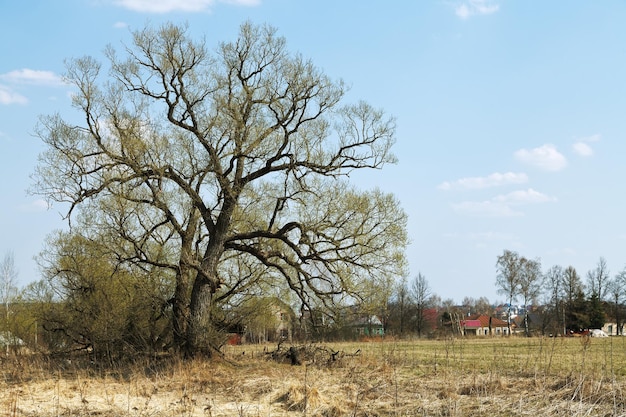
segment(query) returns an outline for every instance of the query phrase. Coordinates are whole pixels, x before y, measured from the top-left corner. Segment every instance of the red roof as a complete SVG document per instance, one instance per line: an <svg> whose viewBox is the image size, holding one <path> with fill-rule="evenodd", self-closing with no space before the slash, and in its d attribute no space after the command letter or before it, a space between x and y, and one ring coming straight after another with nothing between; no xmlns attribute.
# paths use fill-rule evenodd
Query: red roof
<svg viewBox="0 0 626 417"><path fill-rule="evenodd" d="M476 328L483 327L480 321L481 320L462 320L461 322L461 326L463 326L465 328Z"/></svg>
<svg viewBox="0 0 626 417"><path fill-rule="evenodd" d="M461 321L461 325L465 326L467 328L476 328L480 327L489 328L491 320L491 327L505 327L508 325L507 322L500 319L494 317L490 317L486 315L475 315L471 316L466 320Z"/></svg>

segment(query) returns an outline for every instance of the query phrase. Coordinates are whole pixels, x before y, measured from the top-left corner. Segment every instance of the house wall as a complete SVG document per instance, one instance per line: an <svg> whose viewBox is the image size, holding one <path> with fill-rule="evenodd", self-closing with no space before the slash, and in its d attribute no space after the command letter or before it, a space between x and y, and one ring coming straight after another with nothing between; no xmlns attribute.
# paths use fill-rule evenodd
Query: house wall
<svg viewBox="0 0 626 417"><path fill-rule="evenodd" d="M493 335L498 336L504 336L508 335L508 327L496 327L492 328L493 331Z"/></svg>
<svg viewBox="0 0 626 417"><path fill-rule="evenodd" d="M288 342L292 342L293 334L293 324L290 315L282 311L277 313L278 323L276 330L276 335L277 339L287 339Z"/></svg>
<svg viewBox="0 0 626 417"><path fill-rule="evenodd" d="M489 329L488 327L480 327L475 329L469 328L464 329L466 335L472 335L484 337L485 336L490 336ZM508 327L492 327L492 333L491 335L496 336L504 336L508 334Z"/></svg>
<svg viewBox="0 0 626 417"><path fill-rule="evenodd" d="M612 322L610 323L605 323L602 328L602 329L607 335L611 336L615 336L621 334L623 335L623 326L621 332L618 332L618 328L617 323Z"/></svg>
<svg viewBox="0 0 626 417"><path fill-rule="evenodd" d="M480 328L462 328L464 335L469 336L478 336L482 335L480 332Z"/></svg>
<svg viewBox="0 0 626 417"><path fill-rule="evenodd" d="M356 331L359 336L384 336L384 328L381 326L364 326L362 327L358 327L357 326Z"/></svg>
<svg viewBox="0 0 626 417"><path fill-rule="evenodd" d="M268 306L269 314L261 314L262 320L255 323L253 327L247 328L241 339L241 343L257 343L276 342L282 340L293 341L293 328L295 320L292 313L279 305L272 304Z"/></svg>

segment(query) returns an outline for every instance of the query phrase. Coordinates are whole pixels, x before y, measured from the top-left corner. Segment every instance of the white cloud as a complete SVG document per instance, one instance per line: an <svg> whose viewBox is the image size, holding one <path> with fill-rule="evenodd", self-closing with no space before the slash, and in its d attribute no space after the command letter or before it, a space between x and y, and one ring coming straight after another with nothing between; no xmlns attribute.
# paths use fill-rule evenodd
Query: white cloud
<svg viewBox="0 0 626 417"><path fill-rule="evenodd" d="M27 68L8 72L0 75L0 80L4 81L5 85L0 84L0 104L8 105L11 104L28 104L28 99L14 90L19 85L55 86L60 86L65 85L62 78L50 71L44 71L28 69Z"/></svg>
<svg viewBox="0 0 626 417"><path fill-rule="evenodd" d="M514 209L506 204L492 200L488 200L480 202L467 201L452 205L454 210L460 213L474 216L493 217L515 217L524 215L521 211L512 210Z"/></svg>
<svg viewBox="0 0 626 417"><path fill-rule="evenodd" d="M601 137L601 135L599 134L595 134L581 139L582 141L589 142L595 142L600 141Z"/></svg>
<svg viewBox="0 0 626 417"><path fill-rule="evenodd" d="M499 195L488 200L478 202L468 201L452 205L453 209L459 213L476 216L491 217L509 217L522 216L523 212L514 207L530 204L537 204L557 201L556 198L546 195L531 188L525 190L520 190L505 194Z"/></svg>
<svg viewBox="0 0 626 417"><path fill-rule="evenodd" d="M492 1L486 0L467 0L458 5L455 9L455 12L458 17L462 19L467 19L475 15L485 15L494 13L499 10L499 5Z"/></svg>
<svg viewBox="0 0 626 417"><path fill-rule="evenodd" d="M22 69L9 72L4 74L0 74L0 79L10 83L17 84L49 85L64 85L63 79L50 71L44 71L28 69Z"/></svg>
<svg viewBox="0 0 626 417"><path fill-rule="evenodd" d="M27 98L19 94L14 92L8 88L4 86L0 85L0 104L4 105L17 104L27 104L28 102Z"/></svg>
<svg viewBox="0 0 626 417"><path fill-rule="evenodd" d="M257 6L261 4L261 0L219 0L222 2L228 4L239 6Z"/></svg>
<svg viewBox="0 0 626 417"><path fill-rule="evenodd" d="M521 149L515 152L515 158L522 162L547 171L558 171L564 169L567 165L567 161L564 155L559 152L554 145L548 144L529 150L525 149Z"/></svg>
<svg viewBox="0 0 626 417"><path fill-rule="evenodd" d="M219 0L115 0L114 3L120 6L137 12L158 13L181 12L196 12L209 11ZM249 6L254 6L260 4L260 0L221 0L221 2L234 5Z"/></svg>
<svg viewBox="0 0 626 417"><path fill-rule="evenodd" d="M583 142L577 142L572 145L574 152L579 155L585 157L592 156L593 154L593 149L587 144Z"/></svg>
<svg viewBox="0 0 626 417"><path fill-rule="evenodd" d="M509 205L515 205L536 203L540 203L556 201L556 198L548 196L533 189L531 188L525 190L520 190L516 191L506 194L497 196L492 200L499 202Z"/></svg>
<svg viewBox="0 0 626 417"><path fill-rule="evenodd" d="M496 172L484 177L472 177L462 178L453 182L444 182L437 187L443 190L448 190L453 188L474 189L481 189L512 184L520 184L528 182L528 176L524 173L515 173L511 172L501 173Z"/></svg>
<svg viewBox="0 0 626 417"><path fill-rule="evenodd" d="M50 207L50 205L45 200L39 199L31 202L30 203L19 206L19 210L22 212L30 213L47 211Z"/></svg>
<svg viewBox="0 0 626 417"><path fill-rule="evenodd" d="M582 138L577 140L572 146L574 152L580 156L587 157L592 156L594 152L592 147L588 144L594 142L598 142L601 138L601 134L594 134L594 135Z"/></svg>
<svg viewBox="0 0 626 417"><path fill-rule="evenodd" d="M114 23L113 27L117 29L124 29L128 27L129 25L125 22L119 21L115 23Z"/></svg>

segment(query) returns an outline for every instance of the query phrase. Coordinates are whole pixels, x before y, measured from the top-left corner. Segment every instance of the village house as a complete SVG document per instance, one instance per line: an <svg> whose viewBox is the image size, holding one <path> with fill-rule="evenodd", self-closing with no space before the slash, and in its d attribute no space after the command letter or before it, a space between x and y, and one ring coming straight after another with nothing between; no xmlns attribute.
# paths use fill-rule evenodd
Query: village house
<svg viewBox="0 0 626 417"><path fill-rule="evenodd" d="M468 336L470 335L475 336L507 336L509 331L507 322L498 318L485 315L474 315L460 321L460 326L462 334Z"/></svg>
<svg viewBox="0 0 626 417"><path fill-rule="evenodd" d="M601 330L606 334L609 336L614 336L623 335L623 324L622 324L618 327L617 323L613 322L608 322L603 325L603 326Z"/></svg>
<svg viewBox="0 0 626 417"><path fill-rule="evenodd" d="M290 306L276 297L265 297L254 300L247 312L246 310L247 317L240 324L240 328L234 329L229 339L229 343L233 344L244 343L258 343L275 342L283 340L292 341L293 337L294 327L297 320Z"/></svg>
<svg viewBox="0 0 626 417"><path fill-rule="evenodd" d="M358 336L384 336L384 326L382 321L376 316L364 316L356 319L352 324Z"/></svg>

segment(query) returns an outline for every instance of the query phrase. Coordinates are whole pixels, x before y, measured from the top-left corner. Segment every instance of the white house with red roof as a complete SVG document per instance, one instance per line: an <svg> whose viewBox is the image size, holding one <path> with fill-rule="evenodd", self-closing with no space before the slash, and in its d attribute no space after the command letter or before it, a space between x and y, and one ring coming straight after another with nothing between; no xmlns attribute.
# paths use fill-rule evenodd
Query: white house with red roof
<svg viewBox="0 0 626 417"><path fill-rule="evenodd" d="M505 336L509 334L509 330L507 322L498 318L485 315L475 315L467 317L469 318L460 321L460 328L464 335L481 336Z"/></svg>

